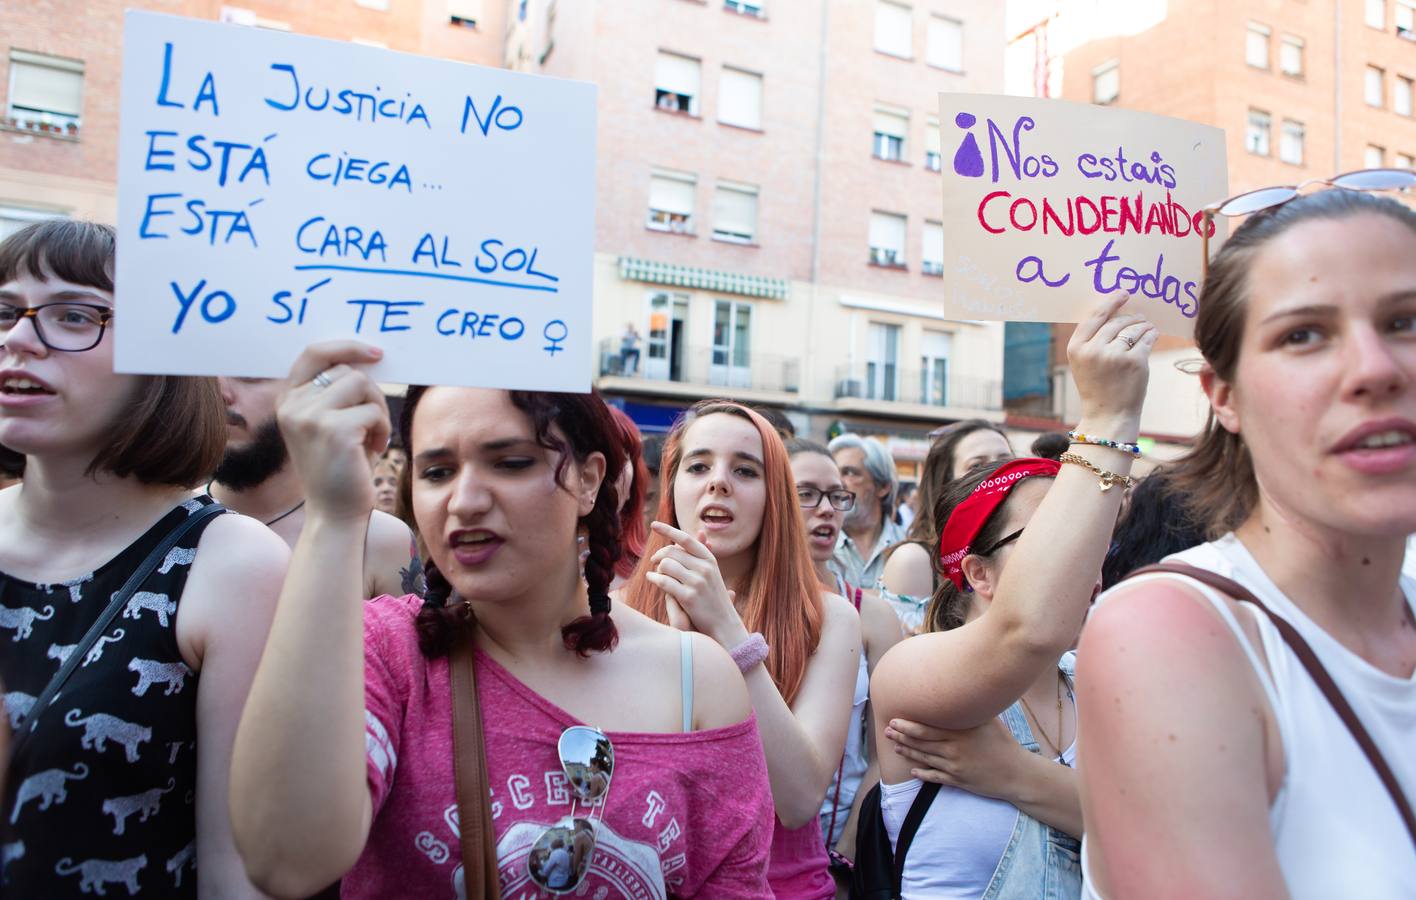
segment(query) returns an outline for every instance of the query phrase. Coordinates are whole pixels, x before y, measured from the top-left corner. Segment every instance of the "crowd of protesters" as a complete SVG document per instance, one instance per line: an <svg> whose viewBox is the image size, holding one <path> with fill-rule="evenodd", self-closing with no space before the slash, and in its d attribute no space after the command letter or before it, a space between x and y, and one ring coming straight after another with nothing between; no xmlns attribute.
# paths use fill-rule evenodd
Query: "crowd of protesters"
<svg viewBox="0 0 1416 900"><path fill-rule="evenodd" d="M1067 345L1082 417L1020 455L999 423L969 419L937 430L908 503L885 444L850 432L823 444L798 436L790 418L726 399L698 402L664 435L646 435L599 395L411 386L396 424L368 368L382 353L367 344L331 341L306 348L284 380L114 374L113 229L65 219L33 224L0 243L0 664L7 743L0 842L0 896L319 897L1091 898L1253 896L1400 898L1416 886L1416 584L1404 573L1416 502L1416 212L1369 192L1331 189L1255 211L1210 261L1195 329L1210 420L1186 455L1134 475L1155 330L1142 302L1103 296Z"/></svg>

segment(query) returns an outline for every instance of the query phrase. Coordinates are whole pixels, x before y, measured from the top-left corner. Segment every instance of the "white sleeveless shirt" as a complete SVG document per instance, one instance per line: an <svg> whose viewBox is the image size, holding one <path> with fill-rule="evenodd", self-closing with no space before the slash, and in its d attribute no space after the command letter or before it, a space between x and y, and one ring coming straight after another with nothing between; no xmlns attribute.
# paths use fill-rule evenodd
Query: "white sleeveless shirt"
<svg viewBox="0 0 1416 900"><path fill-rule="evenodd" d="M1267 665L1255 651L1228 604L1209 588L1187 579L1185 583L1204 594L1239 640L1268 697L1282 741L1285 775L1268 815L1276 853L1288 890L1294 899L1348 897L1370 900L1407 900L1416 895L1416 850L1395 806L1371 766L1322 693L1266 615L1254 613ZM1416 801L1416 677L1401 679L1380 671L1329 636L1282 593L1233 534L1168 558L1219 573L1244 585L1295 628L1310 645L1373 738L1409 799ZM1101 900L1087 879L1086 839L1082 840L1083 898ZM1404 574L1400 585L1409 605L1416 596L1416 580ZM1133 582L1175 576L1157 574L1136 577Z"/></svg>

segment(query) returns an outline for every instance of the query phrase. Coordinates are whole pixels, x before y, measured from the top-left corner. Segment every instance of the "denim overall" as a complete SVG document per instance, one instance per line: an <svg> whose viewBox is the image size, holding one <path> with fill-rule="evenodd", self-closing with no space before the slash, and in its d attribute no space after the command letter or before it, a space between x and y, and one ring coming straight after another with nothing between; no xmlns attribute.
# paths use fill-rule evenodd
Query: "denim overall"
<svg viewBox="0 0 1416 900"><path fill-rule="evenodd" d="M1033 818L1020 810L1013 832L981 900L1079 900L1081 889L1080 841ZM1040 749L1027 722L1020 702L1016 702L1003 713L1005 723L1016 740L1029 752L1038 753ZM1074 674L1075 654L1069 652L1058 663L1070 682Z"/></svg>

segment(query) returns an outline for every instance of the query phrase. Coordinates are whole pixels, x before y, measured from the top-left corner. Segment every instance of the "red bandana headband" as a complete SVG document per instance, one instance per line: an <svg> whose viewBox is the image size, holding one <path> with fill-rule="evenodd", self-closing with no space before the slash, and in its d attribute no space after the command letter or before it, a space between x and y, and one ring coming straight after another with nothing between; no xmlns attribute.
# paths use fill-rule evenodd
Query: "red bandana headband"
<svg viewBox="0 0 1416 900"><path fill-rule="evenodd" d="M1025 479L1034 476L1056 477L1060 469L1060 462L1038 458L1019 458L1002 465L953 510L942 530L939 552L941 562L946 574L959 590L964 590L965 581L961 565L962 560L972 552L972 544L982 527L993 513L1004 501L1013 487Z"/></svg>

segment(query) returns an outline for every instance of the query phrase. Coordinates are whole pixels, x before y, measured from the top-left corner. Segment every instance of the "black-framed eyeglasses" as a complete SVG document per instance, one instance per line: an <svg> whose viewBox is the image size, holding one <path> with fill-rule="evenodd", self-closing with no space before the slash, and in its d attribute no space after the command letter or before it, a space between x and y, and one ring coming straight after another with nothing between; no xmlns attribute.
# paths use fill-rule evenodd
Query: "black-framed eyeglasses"
<svg viewBox="0 0 1416 900"><path fill-rule="evenodd" d="M1006 545L1018 539L1023 534L1025 529L1020 528L997 541L985 549L974 551L974 555L985 556L989 556Z"/></svg>
<svg viewBox="0 0 1416 900"><path fill-rule="evenodd" d="M830 505L838 511L850 511L854 506L856 498L855 493L848 490L825 491L812 487L797 487L798 502L803 509L812 510L818 507L823 497L828 498Z"/></svg>
<svg viewBox="0 0 1416 900"><path fill-rule="evenodd" d="M94 348L101 341L107 325L113 318L113 310L105 305L71 302L54 302L31 307L20 307L9 304L0 304L0 337L6 338L22 319L30 318L39 341L49 349L64 352L81 352Z"/></svg>
<svg viewBox="0 0 1416 900"><path fill-rule="evenodd" d="M596 818L576 815L578 803L595 804L598 800L601 820L614 768L614 750L608 738L600 729L589 726L570 726L563 732L558 742L558 753L563 771L576 798L571 814L546 829L533 845L527 859L527 872L536 885L556 895L574 891L588 874L597 840Z"/></svg>
<svg viewBox="0 0 1416 900"><path fill-rule="evenodd" d="M1228 217L1249 215L1280 206L1302 195L1304 189L1318 184L1324 187L1369 192L1392 191L1406 191L1416 188L1416 171L1396 168L1373 168L1349 172L1323 179L1312 179L1301 184L1276 186L1249 191L1202 208L1205 226L1201 230L1203 253L1203 273L1207 277L1209 258L1209 239L1213 230L1213 220L1216 215Z"/></svg>

